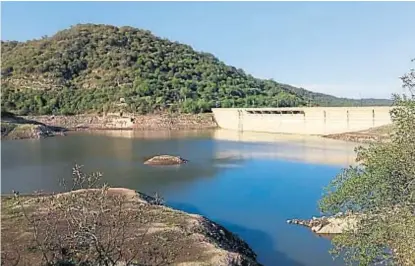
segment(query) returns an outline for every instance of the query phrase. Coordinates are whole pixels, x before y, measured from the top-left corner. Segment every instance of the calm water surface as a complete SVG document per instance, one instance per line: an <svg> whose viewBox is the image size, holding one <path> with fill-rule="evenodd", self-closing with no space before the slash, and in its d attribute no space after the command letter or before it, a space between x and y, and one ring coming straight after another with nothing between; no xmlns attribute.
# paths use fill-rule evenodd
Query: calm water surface
<svg viewBox="0 0 415 266"><path fill-rule="evenodd" d="M286 220L292 218L306 218L318 215L317 200L321 197L322 189L342 168L353 162L353 144L314 138L303 138L254 133L240 133L220 130L200 132L196 131L180 132L114 132L74 133L69 136L35 140L2 141L1 193L9 193L13 189L28 193L35 190L60 191L58 178L70 178L72 166L76 163L84 165L86 171L102 171L105 179L111 186L126 187L151 194L156 192L162 195L170 206L190 212L201 214L225 226L248 242L258 255L258 260L265 265L290 265L303 266L342 265L341 261L333 261L328 252L331 244L326 239L318 237L305 228L286 224ZM191 161L186 165L175 167L150 167L142 164L144 158L157 154L177 154Z"/></svg>

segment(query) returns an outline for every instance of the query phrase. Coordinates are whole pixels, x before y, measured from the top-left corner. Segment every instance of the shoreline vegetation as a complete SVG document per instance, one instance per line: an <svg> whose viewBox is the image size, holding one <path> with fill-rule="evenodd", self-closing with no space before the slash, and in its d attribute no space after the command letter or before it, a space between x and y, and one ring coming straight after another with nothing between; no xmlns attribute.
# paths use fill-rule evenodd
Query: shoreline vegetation
<svg viewBox="0 0 415 266"><path fill-rule="evenodd" d="M391 111L392 125L355 133L355 136L364 136L370 134L377 134L378 139L370 140L374 142L366 147L359 146L356 150L356 162L360 165L347 167L335 177L325 189L323 196L319 202L319 209L323 217L308 219L298 219L288 220L287 223L302 225L308 227L317 234L331 234L333 247L330 252L336 257L342 256L346 263L350 265L414 265L415 261L415 218L414 214L415 200L415 166L414 162L415 136L415 73L412 68L408 74L402 75L403 87L409 89L411 95L395 96L396 107Z"/></svg>

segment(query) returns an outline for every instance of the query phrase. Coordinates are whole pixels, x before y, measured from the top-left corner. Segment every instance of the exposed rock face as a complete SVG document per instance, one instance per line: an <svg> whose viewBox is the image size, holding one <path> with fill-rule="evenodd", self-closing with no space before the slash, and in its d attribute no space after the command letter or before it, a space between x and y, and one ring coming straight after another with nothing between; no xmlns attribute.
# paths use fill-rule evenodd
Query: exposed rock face
<svg viewBox="0 0 415 266"><path fill-rule="evenodd" d="M58 131L53 128L49 127L45 125L33 124L24 124L6 123L2 123L1 128L1 133L2 139L14 140L19 139L39 139L59 135L64 135L64 131Z"/></svg>
<svg viewBox="0 0 415 266"><path fill-rule="evenodd" d="M144 164L151 165L177 165L184 164L188 162L189 161L178 156L166 155L158 155L160 156L155 156L151 158L144 162Z"/></svg>
<svg viewBox="0 0 415 266"><path fill-rule="evenodd" d="M116 129L135 130L168 130L191 129L203 129L216 128L217 126L212 114L208 113L209 114L178 114L174 115L164 114L155 115L155 114L144 115L122 114L111 114L106 116L96 115L84 115L64 116L60 115L52 116L27 116L26 119L35 120L50 126L64 127L70 130L112 130Z"/></svg>
<svg viewBox="0 0 415 266"><path fill-rule="evenodd" d="M340 234L346 230L354 229L358 221L356 216L350 215L337 215L332 217L322 217L318 218L314 217L311 219L296 219L288 220L287 223L292 224L296 224L305 226L311 229L314 233L319 234Z"/></svg>

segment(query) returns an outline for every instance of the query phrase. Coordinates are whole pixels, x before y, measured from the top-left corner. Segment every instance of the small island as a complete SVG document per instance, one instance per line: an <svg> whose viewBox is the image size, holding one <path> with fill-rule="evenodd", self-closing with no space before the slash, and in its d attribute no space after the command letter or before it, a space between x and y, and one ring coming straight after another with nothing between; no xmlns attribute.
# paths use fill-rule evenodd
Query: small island
<svg viewBox="0 0 415 266"><path fill-rule="evenodd" d="M179 165L184 164L188 162L188 160L184 159L179 156L165 155L157 155L159 156L155 156L145 161L144 164L149 165Z"/></svg>

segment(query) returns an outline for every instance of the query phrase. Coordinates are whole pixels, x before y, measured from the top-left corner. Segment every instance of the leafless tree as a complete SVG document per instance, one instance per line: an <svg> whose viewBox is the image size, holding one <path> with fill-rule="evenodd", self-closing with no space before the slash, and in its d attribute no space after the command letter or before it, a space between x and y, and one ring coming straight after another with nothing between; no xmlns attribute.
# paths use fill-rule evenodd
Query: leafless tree
<svg viewBox="0 0 415 266"><path fill-rule="evenodd" d="M97 265L102 266L129 265L137 265L138 261L137 254L140 246L149 229L151 222L149 222L147 228L136 228L135 223L140 217L134 211L134 201L126 196L119 193L113 193L107 185L97 186L101 180L102 174L98 173L84 174L81 166L75 165L72 175L72 189L67 193L47 195L39 195L29 200L15 192L15 198L31 230L32 239L37 251L42 254L42 265ZM29 211L35 205L35 211ZM17 261L10 258L8 261Z"/></svg>

